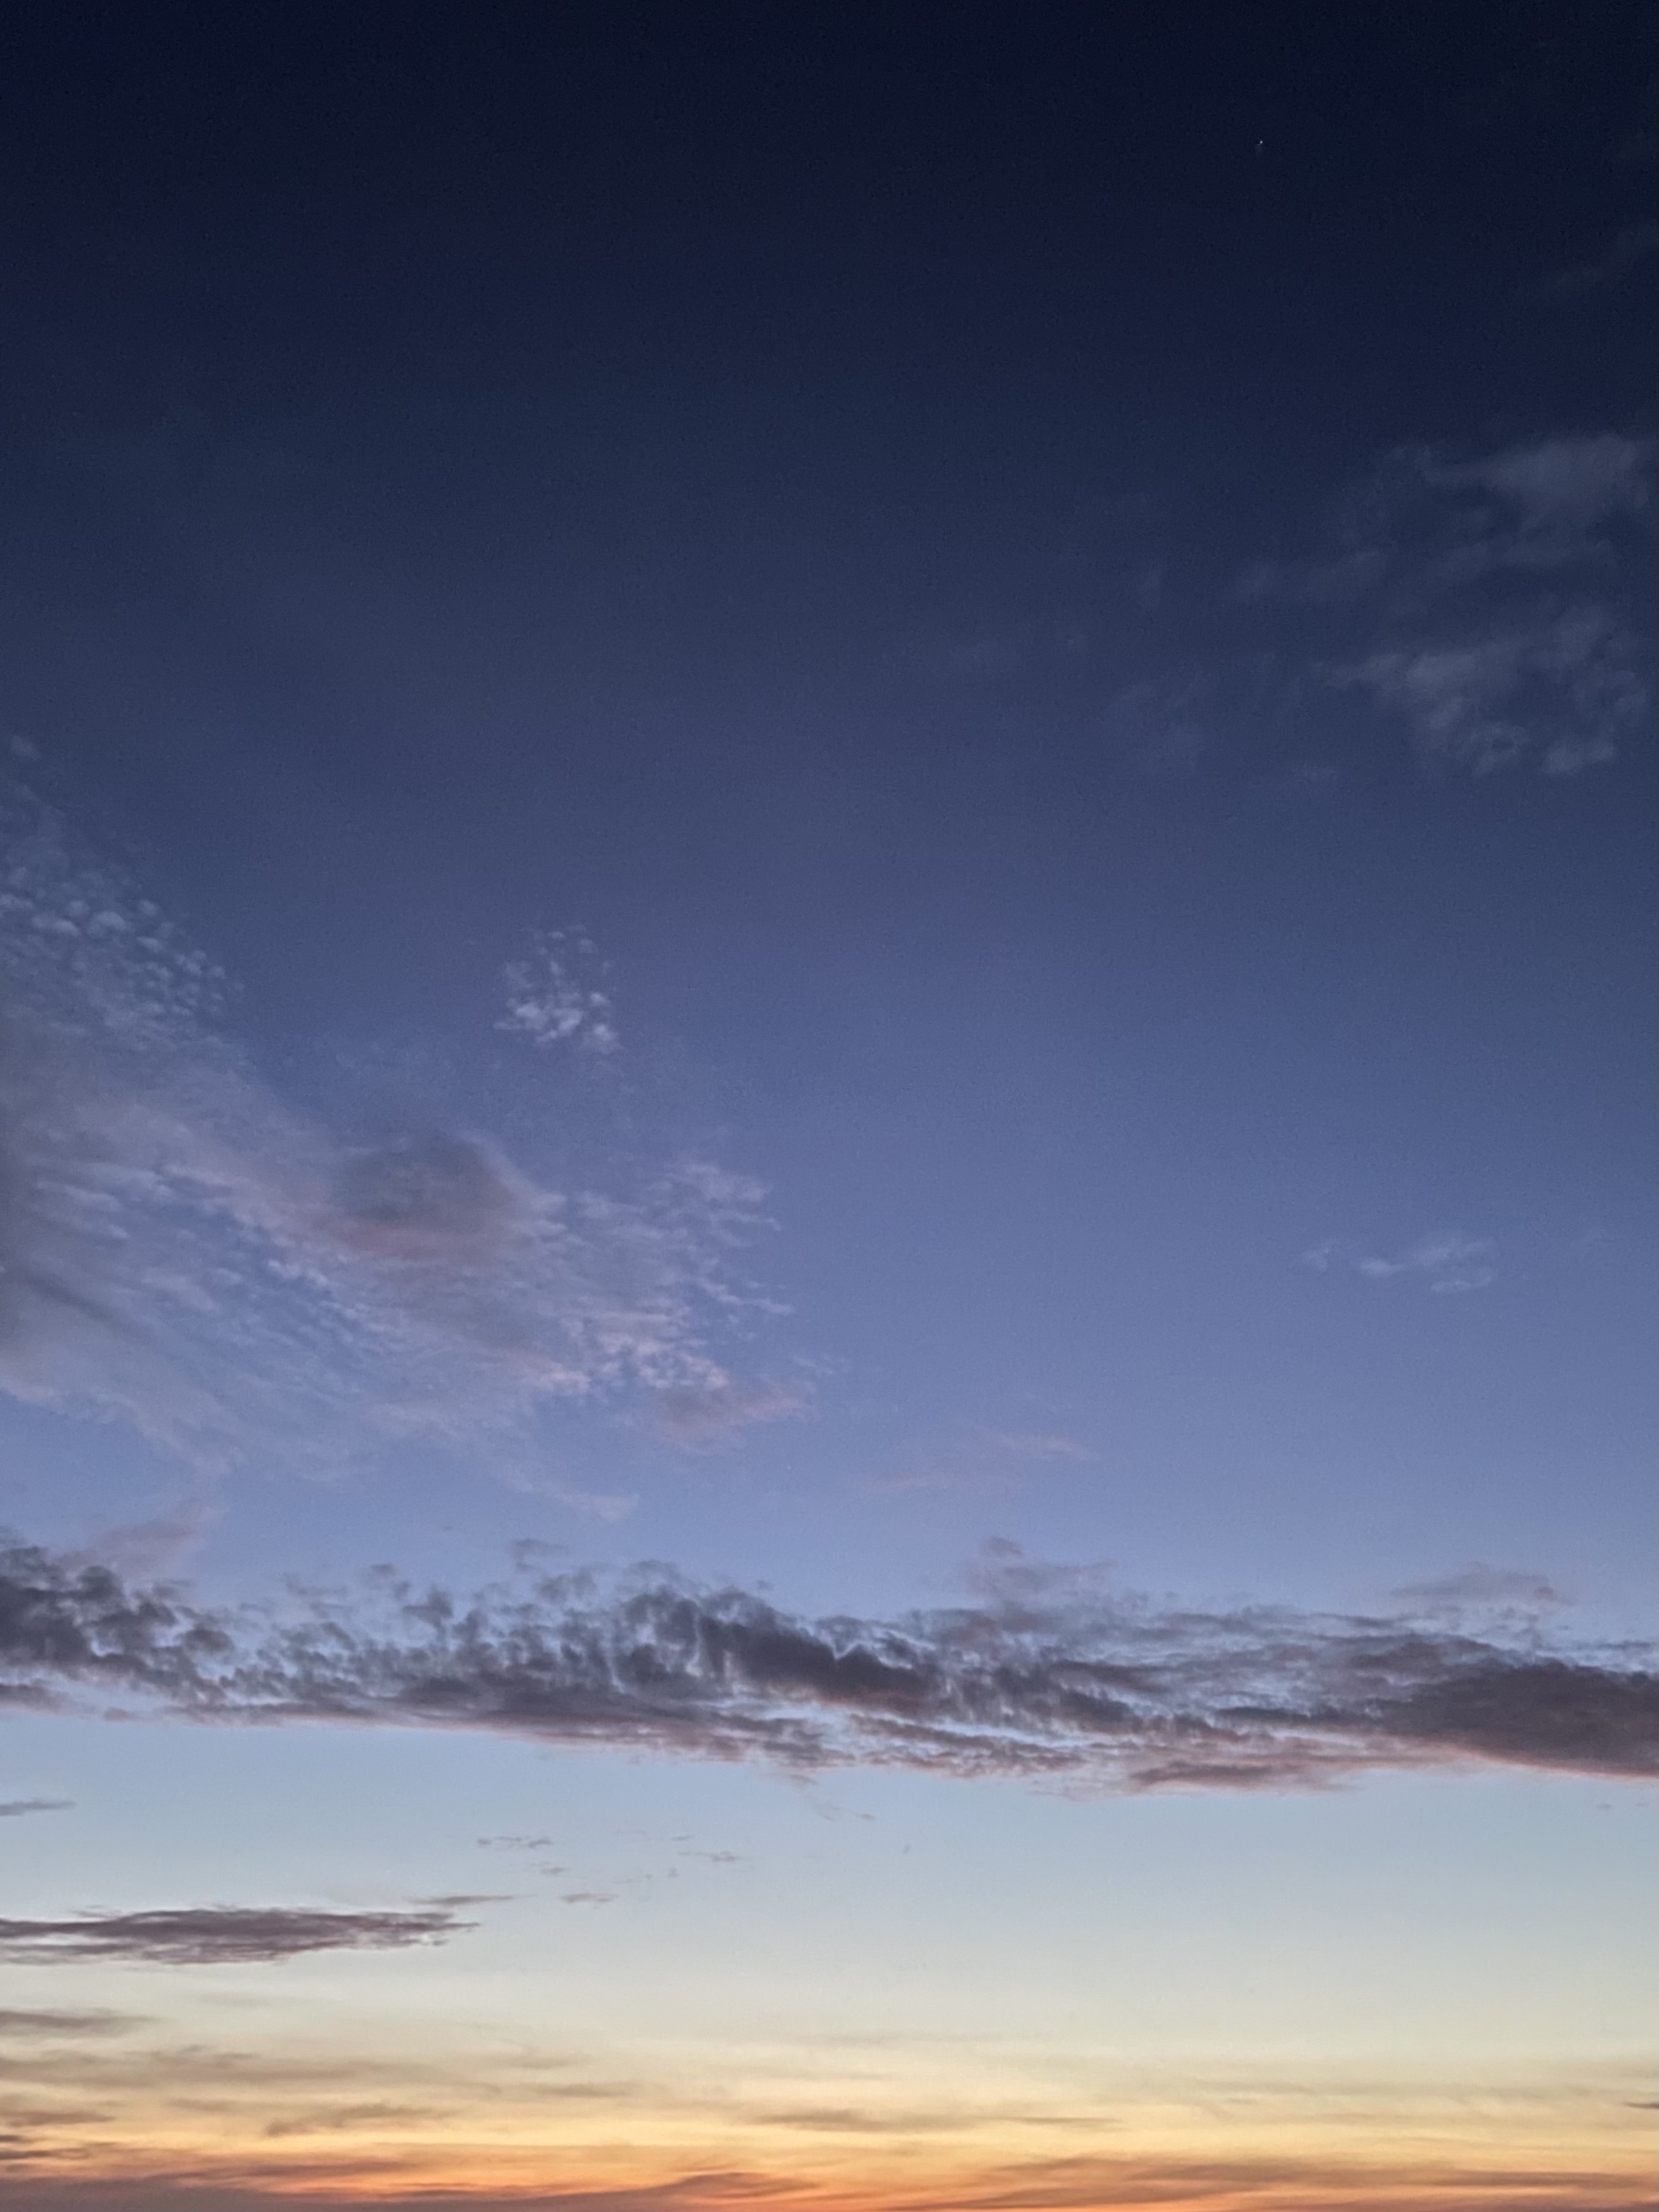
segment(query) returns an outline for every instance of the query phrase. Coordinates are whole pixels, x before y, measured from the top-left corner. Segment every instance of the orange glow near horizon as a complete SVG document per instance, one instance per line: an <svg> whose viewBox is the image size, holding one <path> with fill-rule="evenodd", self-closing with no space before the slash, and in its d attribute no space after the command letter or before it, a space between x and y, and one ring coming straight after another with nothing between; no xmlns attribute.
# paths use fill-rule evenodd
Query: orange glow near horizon
<svg viewBox="0 0 1659 2212"><path fill-rule="evenodd" d="M1093 2115L1053 2107L975 2113L969 2100L926 2111L866 2094L864 2105L760 2103L740 2084L717 2111L708 2090L637 2104L601 2084L555 2085L489 2109L471 2082L447 2109L441 2069L401 2087L368 2068L355 2085L348 2061L327 2096L315 2082L302 2108L293 2087L224 2083L213 2111L144 2112L137 2097L123 2126L110 2111L30 2115L40 2135L0 2178L0 2202L49 2212L119 2203L126 2212L282 2204L357 2207L547 2205L583 2212L1117 2212L1154 2204L1175 2212L1628 2212L1651 2202L1650 2115L1635 2069L1612 2069L1574 2085L1455 2087L1441 2096L1328 2084L1317 2110L1263 2081L1210 2087L1210 2113L1145 2099ZM547 2102L556 2099L575 2108L550 2123Z"/></svg>

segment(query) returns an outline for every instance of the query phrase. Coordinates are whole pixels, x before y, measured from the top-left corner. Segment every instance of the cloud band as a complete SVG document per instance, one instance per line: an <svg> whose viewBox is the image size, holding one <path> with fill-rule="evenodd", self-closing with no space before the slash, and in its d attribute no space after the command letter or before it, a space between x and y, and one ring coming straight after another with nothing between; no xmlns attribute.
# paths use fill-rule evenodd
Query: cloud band
<svg viewBox="0 0 1659 2212"><path fill-rule="evenodd" d="M975 1603L890 1620L797 1618L744 1589L705 1590L659 1576L603 1587L586 1576L540 1577L461 1599L380 1578L344 1602L316 1599L289 1616L210 1611L171 1589L132 1589L110 1571L19 1546L0 1554L0 1698L37 1706L118 1692L162 1715L271 1723L302 1721L480 1729L548 1741L643 1748L713 1759L764 1758L804 1771L860 1764L953 1775L1024 1777L1103 1788L1299 1789L1370 1770L1476 1763L1635 1778L1659 1771L1659 1678L1638 1649L1547 1644L1533 1625L1470 1626L1438 1612L1392 1615L1162 1609L1004 1557L994 1562Z"/></svg>

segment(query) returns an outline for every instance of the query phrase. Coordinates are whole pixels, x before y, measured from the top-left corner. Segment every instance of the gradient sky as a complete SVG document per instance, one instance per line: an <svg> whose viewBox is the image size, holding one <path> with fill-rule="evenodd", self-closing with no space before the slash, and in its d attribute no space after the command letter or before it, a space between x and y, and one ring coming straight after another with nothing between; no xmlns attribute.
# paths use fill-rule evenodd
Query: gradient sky
<svg viewBox="0 0 1659 2212"><path fill-rule="evenodd" d="M0 983L0 2205L54 2212L534 2205L571 2212L1627 2211L1652 2203L1653 1523L1653 23L1624 0L1399 7L95 7L72 1L11 25L2 74Z"/></svg>

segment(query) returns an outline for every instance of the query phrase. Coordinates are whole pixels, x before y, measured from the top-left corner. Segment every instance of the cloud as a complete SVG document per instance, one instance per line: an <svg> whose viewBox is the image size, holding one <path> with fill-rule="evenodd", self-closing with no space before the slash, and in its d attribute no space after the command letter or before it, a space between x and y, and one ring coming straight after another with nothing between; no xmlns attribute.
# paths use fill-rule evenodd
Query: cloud
<svg viewBox="0 0 1659 2212"><path fill-rule="evenodd" d="M1560 298L1576 298L1619 284L1659 251L1659 224L1650 220L1627 226L1616 234L1601 252L1583 263L1559 270L1544 288L1547 292Z"/></svg>
<svg viewBox="0 0 1659 2212"><path fill-rule="evenodd" d="M665 1435L686 1447L726 1443L746 1428L799 1416L811 1402L811 1392L803 1385L779 1382L746 1383L732 1380L703 1386L665 1391L657 1397L653 1409L656 1424Z"/></svg>
<svg viewBox="0 0 1659 2212"><path fill-rule="evenodd" d="M0 2039L16 2038L32 2043L42 2039L99 2038L127 2033L143 2023L139 2016L100 2008L73 2010L47 2009L0 2009Z"/></svg>
<svg viewBox="0 0 1659 2212"><path fill-rule="evenodd" d="M185 1966L269 1962L319 1951L398 1948L440 1942L469 1926L446 1911L344 1912L277 1908L198 1907L110 1914L86 1914L59 1920L0 1918L0 1954L16 1963L62 1963L110 1960Z"/></svg>
<svg viewBox="0 0 1659 2212"><path fill-rule="evenodd" d="M268 2121L261 2132L268 2139L276 2140L320 2133L382 2129L388 2126L429 2125L434 2120L448 2116L445 2107L413 2106L381 2101L315 2107L302 2114Z"/></svg>
<svg viewBox="0 0 1659 2212"><path fill-rule="evenodd" d="M1490 1287L1498 1279L1495 1246L1491 1239L1470 1237L1460 1232L1436 1232L1425 1237L1401 1253L1392 1255L1358 1254L1331 1239L1304 1252L1304 1263L1322 1273L1340 1264L1371 1280L1380 1282L1400 1277L1418 1277L1431 1291L1449 1295L1465 1294Z"/></svg>
<svg viewBox="0 0 1659 2212"><path fill-rule="evenodd" d="M476 1728L543 1741L610 1746L723 1759L763 1758L801 1772L860 1764L970 1777L1021 1777L1108 1790L1304 1788L1372 1769L1484 1762L1613 1776L1651 1775L1659 1763L1659 1685L1646 1649L1547 1642L1532 1616L1497 1620L1481 1632L1445 1619L1443 1607L1379 1615L1302 1613L1282 1608L1175 1609L1114 1594L1099 1571L1046 1569L1006 1544L985 1555L972 1604L886 1620L799 1618L741 1589L705 1589L654 1571L603 1586L586 1574L526 1577L467 1596L405 1585L389 1575L283 1617L204 1610L172 1589L131 1590L112 1574L20 1546L0 1557L0 1667L13 1699L63 1705L123 1692L143 1710L206 1720Z"/></svg>
<svg viewBox="0 0 1659 2212"><path fill-rule="evenodd" d="M1190 775L1213 747L1209 723L1216 708L1213 684L1208 678L1187 676L1138 682L1121 691L1109 702L1103 717L1103 730L1142 774L1152 779L1175 779Z"/></svg>
<svg viewBox="0 0 1659 2212"><path fill-rule="evenodd" d="M992 1431L988 1440L1015 1458L1038 1461L1089 1462L1098 1458L1095 1452L1066 1432L1055 1431Z"/></svg>
<svg viewBox="0 0 1659 2212"><path fill-rule="evenodd" d="M73 1801L53 1798L34 1797L0 1802L0 1819L17 1818L40 1813L73 1808Z"/></svg>
<svg viewBox="0 0 1659 2212"><path fill-rule="evenodd" d="M688 2172L655 2184L551 2189L511 2182L447 2185L376 2160L262 2163L256 2154L156 2171L153 2158L109 2178L93 2171L37 2170L0 2180L0 2203L37 2212L289 2212L298 2182L307 2212L359 2212L368 2203L386 2212L775 2212L785 2205L835 2205L837 2212L1101 2212L1101 2207L1169 2207L1171 2212L1328 2212L1338 2203L1356 2212L1651 2212L1652 2196L1636 2161L1569 2164L1516 2154L1500 2162L1467 2158L1455 2162L1407 2148L1401 2156L1349 2159L1316 2152L1200 2156L1125 2151L1024 2159L988 2166L953 2158L930 2172L910 2160L884 2183L846 2184L826 2199L821 2175L734 2169ZM830 2109L782 2117L782 2124L843 2131L860 2118Z"/></svg>
<svg viewBox="0 0 1659 2212"><path fill-rule="evenodd" d="M1398 1587L1392 1595L1415 1612L1461 1619L1469 1614L1498 1612L1534 1619L1541 1613L1561 1607L1566 1602L1559 1589L1546 1577L1521 1571L1498 1569L1480 1562L1455 1573Z"/></svg>
<svg viewBox="0 0 1659 2212"><path fill-rule="evenodd" d="M356 2160L331 2167L310 2160L303 2172L306 2212L362 2212L368 2203L384 2212L733 2212L733 2207L769 2212L817 2194L811 2182L737 2171L692 2172L659 2184L574 2189L435 2187L423 2181L411 2185L400 2170ZM248 2170L254 2161L239 2160L228 2180L196 2167L173 2172L125 2173L117 2180L93 2175L33 2172L13 2179L0 2173L0 2207L15 2206L25 2212L293 2212L295 2166L287 2159L262 2173ZM365 2178L377 2181L372 2199L362 2193ZM1622 2205L1603 2203L1595 2212L1626 2212ZM1568 2212L1545 2201L1539 2212Z"/></svg>
<svg viewBox="0 0 1659 2212"><path fill-rule="evenodd" d="M586 1055L604 1059L619 1051L621 1042L609 996L596 986L605 969L594 944L582 929L538 933L529 957L506 968L507 1009L496 1024L501 1030L523 1036L540 1049L565 1046Z"/></svg>
<svg viewBox="0 0 1659 2212"><path fill-rule="evenodd" d="M1404 1253L1393 1257L1364 1256L1354 1263L1358 1273L1372 1280L1382 1280L1401 1275L1420 1275L1432 1291L1447 1294L1465 1293L1488 1287L1497 1279L1492 1241L1451 1232L1426 1236Z"/></svg>
<svg viewBox="0 0 1659 2212"><path fill-rule="evenodd" d="M542 1179L488 1132L410 1120L354 1142L279 1098L225 1024L225 979L131 887L86 856L52 812L15 788L0 804L10 861L0 887L0 1387L24 1401L129 1423L208 1482L251 1461L329 1474L416 1437L466 1453L537 1487L538 1414L550 1405L678 1393L737 1399L744 1389L712 1353L711 1337L761 1304L732 1273L734 1252L762 1224L758 1185L701 1160L619 1173L614 1189L562 1188ZM129 1550L189 1542L197 1521L129 1530Z"/></svg>
<svg viewBox="0 0 1659 2212"><path fill-rule="evenodd" d="M1102 2208L1168 2207L1171 2212L1240 2212L1240 2208L1260 2207L1261 2212L1328 2212L1338 2204L1358 2212L1514 2212L1523 2204L1529 2212L1638 2212L1651 2202L1626 2170L1570 2169L1516 2159L1500 2166L1470 2160L1453 2165L1425 2156L1354 2160L1313 2155L1183 2157L1096 2154L1020 2160L979 2174L955 2189L899 2198L896 2212L1102 2212Z"/></svg>
<svg viewBox="0 0 1659 2212"><path fill-rule="evenodd" d="M1545 773L1563 776L1617 758L1622 741L1644 720L1649 690L1635 668L1632 635L1603 608L1582 603L1522 627L1502 628L1449 641L1416 642L1378 651L1343 670L1340 679L1364 689L1407 720L1425 753L1441 763L1484 774L1522 759L1550 730L1541 758Z"/></svg>
<svg viewBox="0 0 1659 2212"><path fill-rule="evenodd" d="M1653 694L1652 658L1643 611L1650 580L1655 454L1652 439L1607 434L1552 436L1463 459L1431 446L1399 448L1339 504L1328 551L1310 561L1257 563L1239 580L1236 596L1249 605L1276 600L1316 609L1345 641L1320 659L1325 682L1362 695L1407 728L1426 765L1481 775L1525 762L1558 778L1612 761L1645 726Z"/></svg>
<svg viewBox="0 0 1659 2212"><path fill-rule="evenodd" d="M1493 494L1510 512L1470 516L1460 533L1467 560L1479 548L1478 561L1524 567L1596 558L1606 548L1594 532L1616 518L1638 516L1651 507L1654 495L1654 441L1605 433L1597 436L1549 438L1459 464L1419 457L1425 483L1440 490Z"/></svg>
<svg viewBox="0 0 1659 2212"><path fill-rule="evenodd" d="M1060 1466L1090 1463L1099 1455L1070 1436L1056 1431L999 1431L981 1428L926 1450L860 1480L856 1486L866 1494L886 1497L922 1493L951 1493L986 1497L1006 1494L1029 1480L1034 1469L1050 1471Z"/></svg>

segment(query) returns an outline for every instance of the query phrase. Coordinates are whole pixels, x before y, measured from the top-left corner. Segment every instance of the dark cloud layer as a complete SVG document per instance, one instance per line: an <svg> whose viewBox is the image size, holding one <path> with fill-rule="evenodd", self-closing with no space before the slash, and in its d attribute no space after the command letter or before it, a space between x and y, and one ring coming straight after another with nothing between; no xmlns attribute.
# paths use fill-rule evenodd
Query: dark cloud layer
<svg viewBox="0 0 1659 2212"><path fill-rule="evenodd" d="M1659 1771L1659 1682L1645 1650L1551 1643L1526 1615L1315 1614L1282 1609L1174 1610L1109 1593L1085 1575L1045 1572L1008 1547L990 1556L975 1603L886 1621L797 1617L743 1589L703 1590L659 1575L603 1586L584 1575L524 1579L465 1599L380 1575L345 1597L314 1597L286 1615L210 1611L170 1589L131 1589L110 1571L16 1546L0 1555L0 1697L37 1705L123 1695L153 1711L226 1721L318 1721L477 1728L551 1741L642 1747L712 1758L765 1757L803 1771L862 1763L964 1776L1023 1776L1128 1789L1301 1787L1370 1769L1475 1762L1632 1778Z"/></svg>
<svg viewBox="0 0 1659 2212"><path fill-rule="evenodd" d="M85 1914L65 1919L0 1919L0 1956L21 1964L118 1960L170 1965L240 1964L266 1962L324 1950L401 1948L440 1941L465 1925L447 1911L337 1911L277 1908L198 1907L109 1914Z"/></svg>

